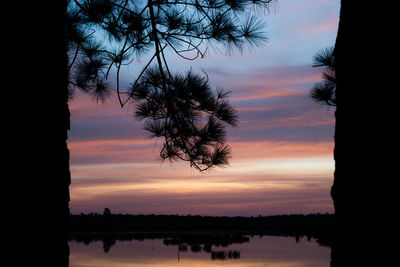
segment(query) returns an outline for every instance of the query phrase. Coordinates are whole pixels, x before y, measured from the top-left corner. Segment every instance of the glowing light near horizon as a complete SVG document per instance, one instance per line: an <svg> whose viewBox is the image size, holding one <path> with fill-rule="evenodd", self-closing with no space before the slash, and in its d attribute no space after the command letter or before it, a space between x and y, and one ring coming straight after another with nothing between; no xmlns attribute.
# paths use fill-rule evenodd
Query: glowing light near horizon
<svg viewBox="0 0 400 267"><path fill-rule="evenodd" d="M156 213L176 213L183 214L198 213L211 215L215 213L221 215L221 208L225 212L240 209L256 212L258 206L265 209L258 210L257 213L274 210L274 207L279 207L280 212L284 212L288 205L299 205L302 192L308 191L309 197L308 204L302 204L310 210L317 210L331 201L326 191L326 198L317 197L317 203L313 203L313 191L320 191L324 188L328 188L332 181L333 164L331 158L315 158L291 159L286 158L282 159L267 159L252 161L240 161L237 165L233 162L230 168L214 171L206 174L190 171L183 165L171 167L148 163L136 164L120 164L82 165L74 167L72 171L77 179L83 184L71 185L71 201L77 205L84 203L94 205L99 209L116 203L122 199L133 203L129 205L135 207L120 207L125 213L140 213L143 207L136 207L134 203L139 200L146 202L156 201L158 209L154 207L155 203L148 203L148 209L152 209ZM108 177L108 181L104 183L95 179L97 177ZM113 183L113 174L120 180ZM186 209L181 205L189 201ZM173 201L173 204L165 204L166 201ZM183 199L183 203L179 203L179 199ZM291 200L297 196L298 200Z"/></svg>
<svg viewBox="0 0 400 267"><path fill-rule="evenodd" d="M160 162L158 144L155 139L146 139L146 132L142 131L143 124L133 118L134 105L121 109L115 97L103 104L95 104L89 96L80 94L69 103L71 112L71 127L69 145L71 156L71 212L101 212L105 206L110 206L114 212L152 213L197 213L219 215L250 215L292 212L324 212L333 210L329 192L333 179L334 164L333 155L333 134L334 116L332 111L312 103L308 96L310 88L320 79L320 70L311 67L313 53L334 43L336 35L340 1L282 1L277 12L267 16L267 30L270 40L266 47L228 57L219 52L209 55L199 61L189 62L179 59L170 58L174 71L186 70L193 65L196 70L205 70L209 76L212 88L222 87L232 91L231 102L239 112L240 124L235 130L228 129L228 143L232 150L232 157L229 167L201 174L190 168L186 162ZM128 85L134 75L141 69L133 65L126 73L121 73L121 84Z"/></svg>

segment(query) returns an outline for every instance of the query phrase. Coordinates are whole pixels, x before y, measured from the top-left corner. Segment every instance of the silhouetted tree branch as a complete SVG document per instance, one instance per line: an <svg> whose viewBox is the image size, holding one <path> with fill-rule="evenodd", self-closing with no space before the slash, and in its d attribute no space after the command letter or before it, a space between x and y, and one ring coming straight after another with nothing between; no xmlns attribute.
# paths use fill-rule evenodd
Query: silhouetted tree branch
<svg viewBox="0 0 400 267"><path fill-rule="evenodd" d="M195 74L190 71L185 75L177 74L172 75L165 72L161 73L158 68L149 68L131 89L131 96L136 104L136 116L141 119L145 119L145 129L150 132L151 137L164 138L164 143L160 153L161 158L173 160L179 159L190 162L190 165L202 172L214 166L220 166L227 165L230 153L230 149L225 144L225 136L224 123L235 126L237 122L237 116L235 110L227 103L228 92L220 91L212 92L205 78Z"/></svg>
<svg viewBox="0 0 400 267"><path fill-rule="evenodd" d="M161 159L184 160L201 172L215 166L223 166L228 164L230 149L225 143L225 125L236 126L238 119L236 113L227 100L228 94L224 92L214 92L209 88L208 80L194 74L190 71L184 75L172 73L165 54L166 48L170 47L175 54L187 60L192 60L205 55L209 44L221 44L228 50L237 49L241 51L247 46L258 46L265 42L266 38L262 32L263 24L259 18L246 11L253 5L268 10L273 0L192 0L182 1L154 0L144 1L122 0L74 0L68 2L67 34L70 57L69 67L70 89L78 88L91 95L97 101L103 102L111 93L112 87L107 80L112 67L116 68L116 92L121 107L132 102L137 108L136 116L146 120L144 129L149 131L152 137L164 137L164 144L160 152ZM132 83L130 90L121 91L119 77L121 66L129 64L149 51L154 51L152 56Z"/></svg>
<svg viewBox="0 0 400 267"><path fill-rule="evenodd" d="M336 106L336 75L335 71L334 48L330 47L321 50L316 53L313 58L313 67L323 67L325 68L322 74L323 81L315 84L310 93L310 97L317 103L324 104L330 106Z"/></svg>

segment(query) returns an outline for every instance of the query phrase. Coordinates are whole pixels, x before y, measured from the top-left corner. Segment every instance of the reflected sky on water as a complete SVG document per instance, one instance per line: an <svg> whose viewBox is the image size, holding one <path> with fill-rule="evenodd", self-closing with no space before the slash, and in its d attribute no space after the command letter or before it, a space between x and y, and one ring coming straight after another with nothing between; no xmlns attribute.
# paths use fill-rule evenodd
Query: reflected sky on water
<svg viewBox="0 0 400 267"><path fill-rule="evenodd" d="M313 240L307 240L307 238L302 238L297 242L295 238L291 237L265 236L255 236L249 238L248 242L238 243L225 246L209 246L202 244L182 244L166 245L164 239L146 239L142 241L137 240L127 241L118 241L105 251L103 241L96 241L85 244L82 242L70 241L70 263L69 267L103 267L108 266L119 267L150 266L154 267L159 266L219 266L223 265L236 266L257 266L284 267L297 266L295 267L329 266L330 256L330 248L321 246Z"/></svg>

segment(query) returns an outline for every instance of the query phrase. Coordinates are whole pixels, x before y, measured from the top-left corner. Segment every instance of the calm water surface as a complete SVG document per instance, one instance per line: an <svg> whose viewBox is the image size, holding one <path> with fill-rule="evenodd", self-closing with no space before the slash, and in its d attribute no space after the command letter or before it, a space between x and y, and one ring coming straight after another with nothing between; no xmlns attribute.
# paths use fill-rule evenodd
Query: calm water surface
<svg viewBox="0 0 400 267"><path fill-rule="evenodd" d="M228 266L252 266L289 267L329 266L330 256L330 248L321 246L314 240L308 240L304 238L297 240L292 237L264 236L245 236L240 239L223 244L214 243L210 244L179 241L172 239L160 238L139 240L107 242L99 241L85 242L70 241L70 262L69 267L106 267L163 266Z"/></svg>

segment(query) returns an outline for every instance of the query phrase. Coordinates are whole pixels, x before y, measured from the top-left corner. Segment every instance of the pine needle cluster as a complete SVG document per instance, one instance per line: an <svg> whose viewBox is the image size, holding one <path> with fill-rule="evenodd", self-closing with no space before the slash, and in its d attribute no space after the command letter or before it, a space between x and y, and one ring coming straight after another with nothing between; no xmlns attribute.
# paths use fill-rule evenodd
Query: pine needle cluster
<svg viewBox="0 0 400 267"><path fill-rule="evenodd" d="M336 106L336 74L335 69L334 48L330 47L321 50L316 53L313 58L313 67L325 67L324 71L322 73L322 77L323 81L316 84L314 86L311 90L310 97L317 103L318 103L330 106Z"/></svg>
<svg viewBox="0 0 400 267"><path fill-rule="evenodd" d="M209 44L220 44L228 50L236 49L241 51L246 47L258 46L266 42L266 38L262 31L263 23L258 16L249 11L254 6L268 10L274 0L69 0L66 30L69 52L69 81L72 92L76 87L91 95L97 101L103 102L111 95L111 91L115 89L121 106L132 103L136 106L136 116L145 120L144 128L154 137L164 137L164 145L160 152L161 159L189 161L192 166L201 171L209 169L214 166L223 166L228 164L230 149L225 143L225 125L235 126L238 120L237 114L227 100L229 94L224 91L215 92L209 88L207 79L190 71L185 74L173 74L168 64L166 53L167 47L177 55L190 61L205 56ZM146 53L152 55L133 82L129 90L121 90L119 80L120 67L130 64ZM113 87L108 81L112 69L116 70L116 83Z"/></svg>

